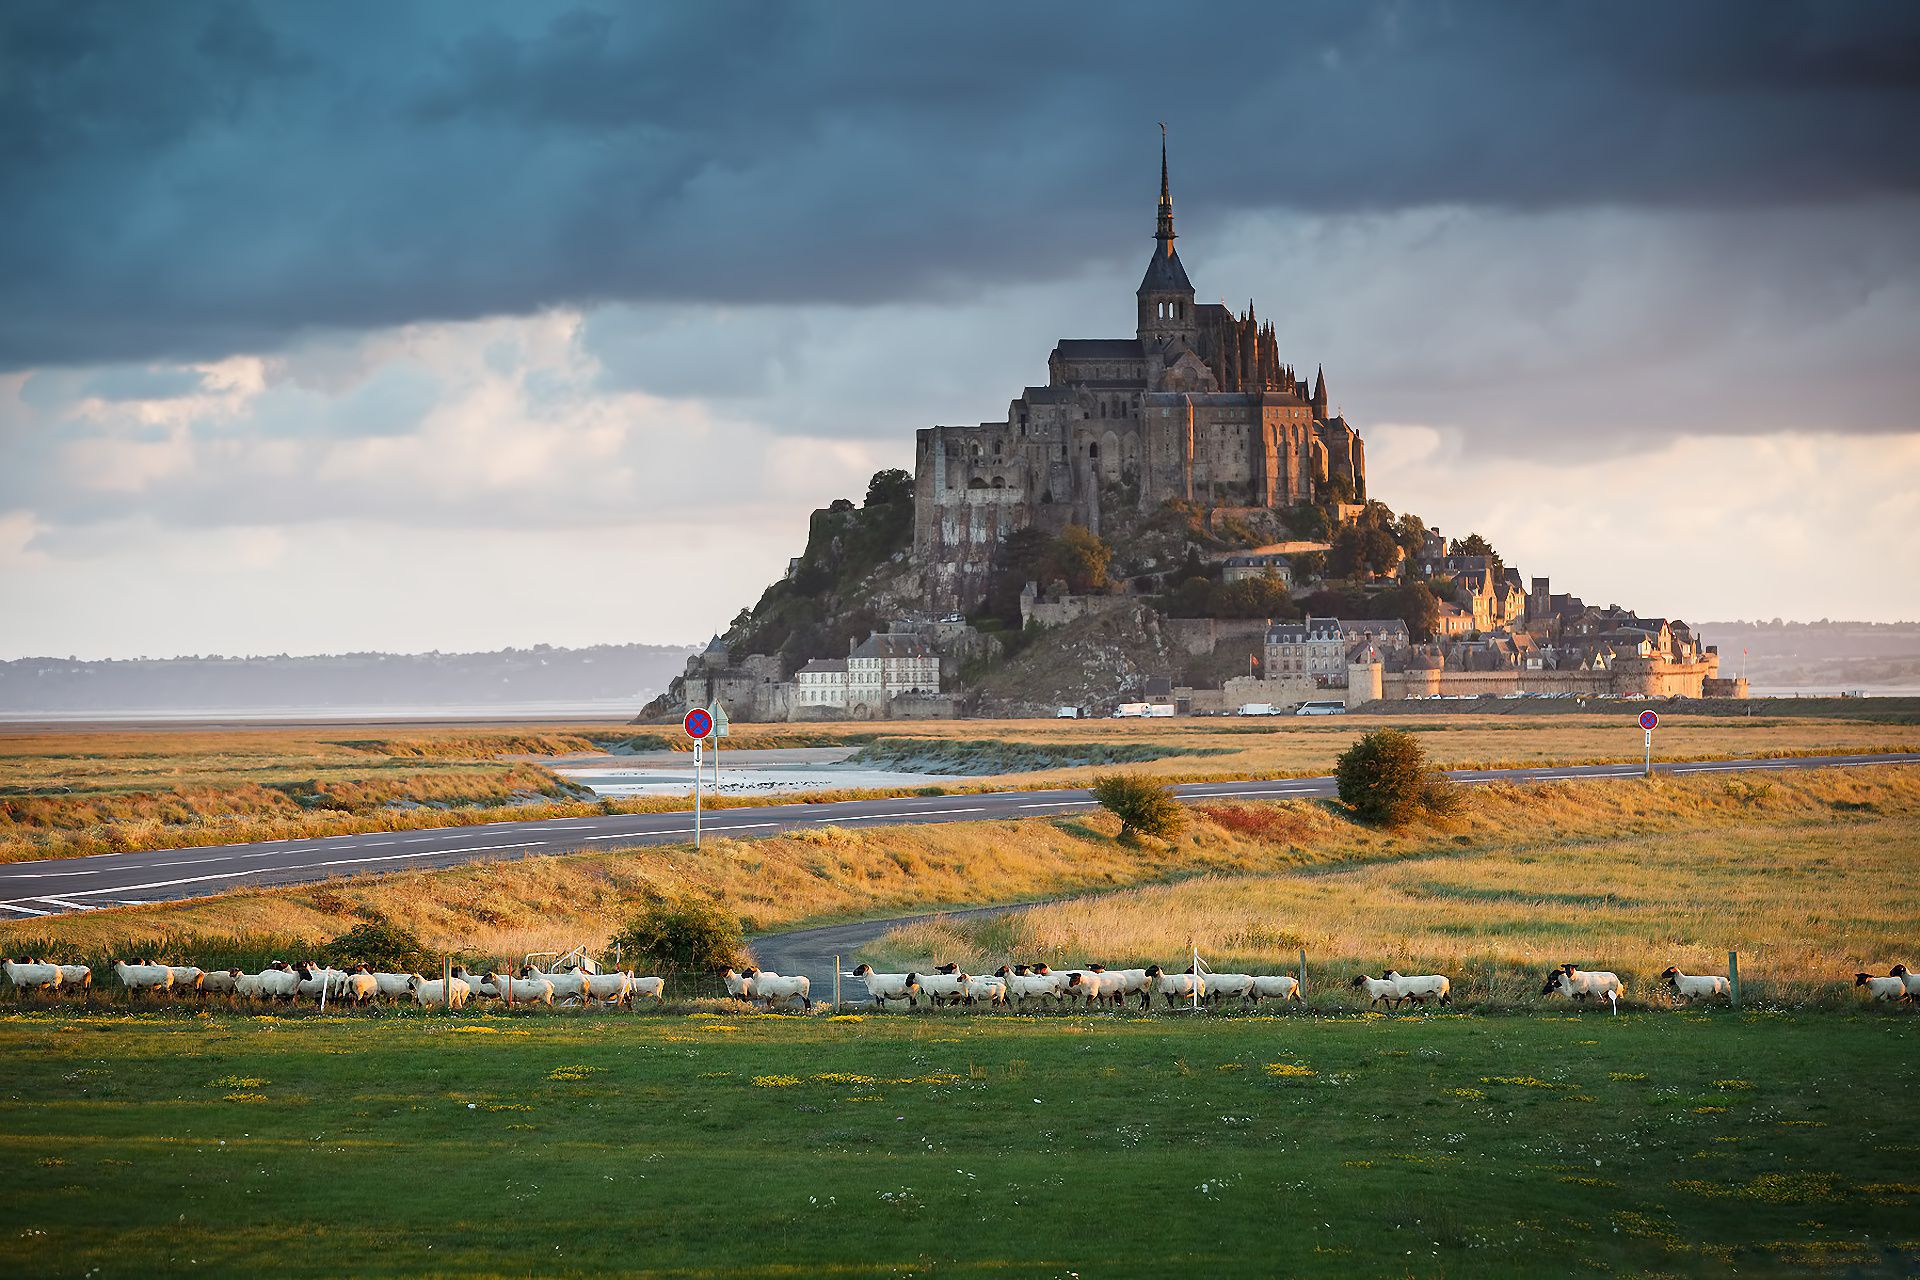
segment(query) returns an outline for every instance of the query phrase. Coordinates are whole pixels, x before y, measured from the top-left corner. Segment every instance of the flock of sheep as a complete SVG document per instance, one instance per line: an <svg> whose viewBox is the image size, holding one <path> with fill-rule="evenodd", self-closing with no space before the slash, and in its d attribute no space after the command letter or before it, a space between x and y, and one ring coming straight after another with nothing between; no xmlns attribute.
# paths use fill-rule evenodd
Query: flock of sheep
<svg viewBox="0 0 1920 1280"><path fill-rule="evenodd" d="M558 967L551 973L526 964L517 973L476 975L454 965L448 976L429 980L421 974L377 971L365 963L344 969L276 961L258 973L161 964L149 959L113 962L114 975L129 993L168 996L226 997L235 1002L293 1002L303 998L359 1006L382 1001L409 1001L420 1006L462 1008L472 999L496 999L508 1005L548 1005L567 1003L632 1006L635 997L664 998L664 979L622 972L598 973L586 966ZM18 993L90 992L94 978L89 967L24 958L0 961L0 968Z"/></svg>
<svg viewBox="0 0 1920 1280"><path fill-rule="evenodd" d="M130 994L225 996L235 1002L312 1000L361 1006L385 1000L459 1009L477 998L518 1005L632 1006L637 996L664 1002L664 979L621 971L598 973L588 962L565 960L548 972L526 963L513 973L472 974L456 964L443 978L429 979L419 973L378 972L365 963L342 969L276 961L258 973L160 964L150 959L112 962L116 979ZM1218 1008L1229 1001L1255 1006L1267 999L1304 1002L1298 977L1210 972L1191 964L1182 972L1168 972L1160 966L1111 970L1100 964L1060 972L1043 963L1003 965L990 975L969 975L950 962L928 972L880 973L863 963L852 974L863 979L875 1006L980 1006L1020 1008L1121 1008L1136 998L1144 1011L1159 997L1170 1008L1185 1004ZM1406 976L1390 968L1380 978L1357 974L1348 985L1374 1008L1451 1004L1451 980L1445 975ZM726 967L717 971L731 998L769 1008L813 1005L808 977ZM22 958L0 961L0 968L17 993L90 993L94 976L89 966ZM1626 988L1618 974L1564 964L1547 973L1540 994L1617 1005ZM1920 1003L1920 975L1897 963L1885 977L1858 972L1854 984L1873 1002ZM1728 976L1695 976L1669 966L1660 977L1663 985L1681 1001L1732 997Z"/></svg>

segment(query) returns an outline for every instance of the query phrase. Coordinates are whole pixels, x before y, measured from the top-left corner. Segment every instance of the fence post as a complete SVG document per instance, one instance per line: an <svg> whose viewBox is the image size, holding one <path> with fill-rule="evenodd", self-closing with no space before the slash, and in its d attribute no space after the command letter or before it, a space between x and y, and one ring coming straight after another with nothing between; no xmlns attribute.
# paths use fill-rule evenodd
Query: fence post
<svg viewBox="0 0 1920 1280"><path fill-rule="evenodd" d="M1729 950L1729 975L1731 1007L1738 1009L1741 1004L1741 989L1738 968L1738 955L1737 950Z"/></svg>
<svg viewBox="0 0 1920 1280"><path fill-rule="evenodd" d="M1299 967L1298 972L1302 998L1304 1001L1304 994L1307 983L1307 963L1305 950L1301 949L1299 953Z"/></svg>
<svg viewBox="0 0 1920 1280"><path fill-rule="evenodd" d="M836 953L834 957L834 986L833 1009L837 1015L841 1010L841 956Z"/></svg>
<svg viewBox="0 0 1920 1280"><path fill-rule="evenodd" d="M451 985L452 981L450 953L443 955L443 995L446 1009L450 1014L453 1010L453 1003L451 999Z"/></svg>

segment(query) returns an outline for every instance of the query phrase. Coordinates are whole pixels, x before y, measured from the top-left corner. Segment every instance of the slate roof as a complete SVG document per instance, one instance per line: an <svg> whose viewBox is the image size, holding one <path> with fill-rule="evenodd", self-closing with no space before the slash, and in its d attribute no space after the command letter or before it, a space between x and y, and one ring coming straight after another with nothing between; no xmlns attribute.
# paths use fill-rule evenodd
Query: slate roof
<svg viewBox="0 0 1920 1280"><path fill-rule="evenodd" d="M1137 293L1171 292L1176 291L1192 294L1193 288L1176 251L1168 241L1163 252L1157 248L1152 255Z"/></svg>
<svg viewBox="0 0 1920 1280"><path fill-rule="evenodd" d="M849 654L855 658L929 658L934 656L931 646L919 635L907 633L873 633Z"/></svg>
<svg viewBox="0 0 1920 1280"><path fill-rule="evenodd" d="M1063 359L1071 361L1100 360L1141 359L1145 357L1141 344L1137 339L1062 339L1056 344L1055 353Z"/></svg>
<svg viewBox="0 0 1920 1280"><path fill-rule="evenodd" d="M801 667L796 674L837 674L844 673L847 668L846 660L836 659L812 659Z"/></svg>

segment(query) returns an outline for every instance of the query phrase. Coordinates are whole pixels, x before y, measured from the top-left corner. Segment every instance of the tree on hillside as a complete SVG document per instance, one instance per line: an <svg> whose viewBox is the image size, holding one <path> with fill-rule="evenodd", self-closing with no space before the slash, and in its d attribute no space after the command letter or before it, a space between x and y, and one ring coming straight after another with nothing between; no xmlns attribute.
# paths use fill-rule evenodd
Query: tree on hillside
<svg viewBox="0 0 1920 1280"><path fill-rule="evenodd" d="M867 507L900 503L911 503L913 499L914 479L910 472L895 468L878 471L871 477L864 502Z"/></svg>
<svg viewBox="0 0 1920 1280"><path fill-rule="evenodd" d="M1476 533L1470 533L1466 538L1454 540L1451 547L1453 555L1487 556L1491 568L1497 575L1505 569L1501 558L1490 543L1482 536Z"/></svg>
<svg viewBox="0 0 1920 1280"><path fill-rule="evenodd" d="M1431 638L1438 621L1438 600L1424 582L1414 581L1402 585L1393 592L1391 598L1393 614L1406 622L1411 640L1422 644Z"/></svg>
<svg viewBox="0 0 1920 1280"><path fill-rule="evenodd" d="M1423 518L1413 513L1405 513L1394 523L1394 533L1396 540L1410 562L1423 554L1428 534L1428 528Z"/></svg>
<svg viewBox="0 0 1920 1280"><path fill-rule="evenodd" d="M1263 575L1216 586L1211 590L1206 616L1217 618L1244 619L1263 618L1290 619L1300 615L1285 583L1276 575Z"/></svg>
<svg viewBox="0 0 1920 1280"><path fill-rule="evenodd" d="M1049 553L1049 566L1075 593L1104 588L1108 582L1108 570L1113 557L1113 548L1101 538L1082 525L1069 525L1054 541Z"/></svg>
<svg viewBox="0 0 1920 1280"><path fill-rule="evenodd" d="M705 897L691 896L650 901L610 940L620 948L622 964L630 962L645 968L685 973L707 970L735 962L743 942L739 919L725 911L719 903Z"/></svg>

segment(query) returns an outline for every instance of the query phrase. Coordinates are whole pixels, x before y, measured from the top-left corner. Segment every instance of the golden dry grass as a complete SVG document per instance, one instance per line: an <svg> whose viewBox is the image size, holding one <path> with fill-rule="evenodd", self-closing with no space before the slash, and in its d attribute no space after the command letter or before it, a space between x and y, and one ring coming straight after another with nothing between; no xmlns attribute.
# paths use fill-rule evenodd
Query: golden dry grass
<svg viewBox="0 0 1920 1280"><path fill-rule="evenodd" d="M444 727L302 729L269 727L220 730L128 729L0 732L0 862L101 852L285 839L608 812L646 812L685 806L674 798L582 802L534 758L591 753L615 741L684 744L676 735L604 726L535 725L485 729ZM1190 752L1127 767L1167 782L1320 774L1356 736L1383 721L1359 716L1342 720L986 721L737 726L730 748L835 744L996 740L1066 757L1085 745L1155 745ZM1641 748L1639 732L1626 705L1606 715L1393 716L1390 724L1418 733L1434 761L1444 767L1489 767L1634 759ZM1663 759L1911 750L1920 733L1910 725L1834 719L1697 716L1666 716L1658 740ZM1057 767L974 778L942 788L954 792L1087 784L1102 766ZM902 789L831 792L831 799L899 794ZM714 807L763 803L756 797L727 797Z"/></svg>
<svg viewBox="0 0 1920 1280"><path fill-rule="evenodd" d="M1293 972L1303 949L1323 1000L1345 1001L1336 984L1359 972L1441 972L1454 977L1457 997L1506 1003L1535 996L1545 970L1565 961L1622 973L1632 995L1647 999L1669 963L1691 973L1726 973L1728 950L1738 950L1747 990L1780 1001L1846 997L1855 972L1915 961L1913 927L1920 911L1920 770L1899 768L1760 780L1741 778L1608 787L1564 783L1481 791L1461 829L1423 850L1403 842L1389 854L1252 874L1225 874L1033 908L996 920L925 923L896 930L872 950L891 967L951 959L975 969L1012 957L1053 963L1168 964L1197 947L1210 966L1225 971ZM1313 807L1295 803L1216 810L1204 823L1313 846ZM1536 830L1513 819L1526 810L1539 816Z"/></svg>
<svg viewBox="0 0 1920 1280"><path fill-rule="evenodd" d="M1014 949L1027 959L1168 958L1193 938L1216 964L1274 965L1306 946L1314 963L1452 967L1471 978L1489 965L1510 992L1518 974L1564 959L1625 965L1708 962L1730 945L1752 951L1763 970L1845 971L1899 942L1899 928L1920 917L1911 874L1920 848L1920 766L1798 773L1763 779L1698 776L1658 782L1559 783L1472 788L1465 812L1447 823L1394 832L1359 827L1318 801L1207 806L1171 846L1123 846L1109 816L865 829L825 827L767 839L566 855L234 893L183 902L0 924L0 947L92 956L122 944L165 952L168 938L266 936L321 941L378 914L417 930L432 949L500 956L603 942L646 895L713 893L757 929L1140 886L1203 874L1212 878L1032 910L1001 926L926 925L891 937L877 955L980 963Z"/></svg>

